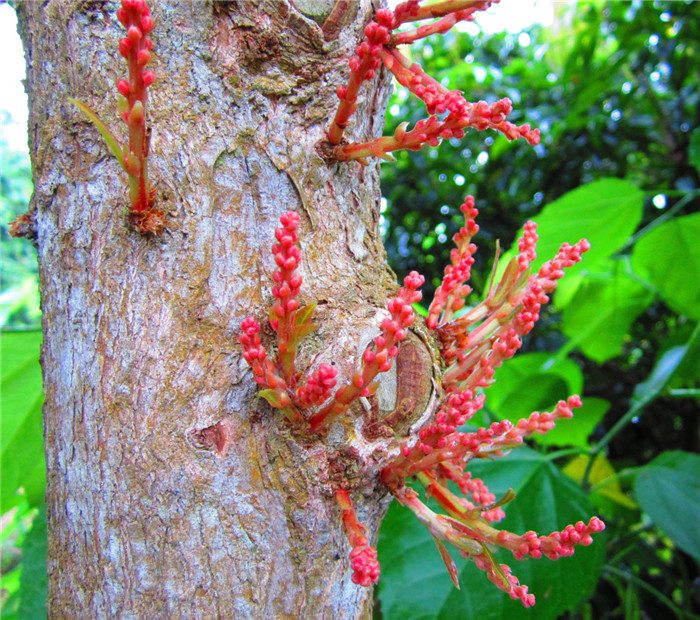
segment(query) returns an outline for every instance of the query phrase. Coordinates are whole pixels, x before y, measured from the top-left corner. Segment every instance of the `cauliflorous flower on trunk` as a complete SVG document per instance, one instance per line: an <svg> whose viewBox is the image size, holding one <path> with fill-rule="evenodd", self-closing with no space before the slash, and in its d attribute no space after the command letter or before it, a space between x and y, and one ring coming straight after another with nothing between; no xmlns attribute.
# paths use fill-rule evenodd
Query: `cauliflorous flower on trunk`
<svg viewBox="0 0 700 620"><path fill-rule="evenodd" d="M509 566L496 560L494 550L499 547L510 552L516 560L546 557L553 560L571 555L579 545L589 545L604 526L597 516L543 536L531 531L520 535L494 527L505 516L504 507L513 497L512 492L498 500L483 481L470 474L469 464L473 459L496 458L523 444L525 438L551 430L559 420L568 419L583 402L575 395L559 402L551 412L535 412L514 424L506 419L468 433L461 428L485 405L485 390L493 383L496 369L519 350L524 336L530 332L565 269L577 263L590 246L586 240L563 245L554 258L544 263L536 273L530 273L538 238L535 224L529 221L518 244L519 254L509 262L498 282L493 276L482 301L467 310L466 297L472 292L468 283L476 247L472 240L478 231L474 198L468 195L461 207L466 223L454 237L456 247L428 312L427 327L434 331L445 366L442 378L444 396L432 418L426 421L417 433L399 441L398 452L380 472L380 479L397 499L428 527L453 581L458 588L457 571L445 544L452 544L462 556L472 559L492 583L528 608L535 603L535 597L513 574ZM302 258L298 236L299 216L292 212L281 216L272 250L277 269L273 275L273 302L269 318L277 340L276 353L270 356L261 342L259 322L251 316L241 324L243 353L261 390L259 394L274 408L280 409L289 423L302 432L324 434L329 426L347 414L363 415L364 408L350 408L356 400L376 394L378 374L389 371L416 318L412 305L420 301L423 276L411 271L396 296L389 300L379 336L366 348L351 379L336 389L337 371L331 363L302 374L296 367L296 352L302 338L316 328L311 322L314 306L301 307L297 299L303 280L297 272ZM375 547L369 546L366 527L357 520L348 489L341 486L334 492L350 547L352 582L365 587L377 582L380 570ZM409 480L417 481L444 512L438 514L428 507L414 488L407 486ZM449 489L450 482L461 492L459 496Z"/></svg>

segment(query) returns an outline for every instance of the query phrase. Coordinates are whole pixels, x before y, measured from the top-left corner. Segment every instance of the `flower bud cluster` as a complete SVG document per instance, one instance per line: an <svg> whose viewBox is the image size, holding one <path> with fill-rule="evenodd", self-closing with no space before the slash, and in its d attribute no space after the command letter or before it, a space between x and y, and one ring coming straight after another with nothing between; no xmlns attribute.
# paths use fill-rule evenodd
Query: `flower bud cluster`
<svg viewBox="0 0 700 620"><path fill-rule="evenodd" d="M353 583L367 587L378 582L380 571L380 567L377 557L377 552L375 548L369 545L366 536L366 527L359 522L355 512L348 492L344 489L338 489L335 495L336 501L341 511L341 516L344 530L352 547L350 554L351 566L353 573L351 578Z"/></svg>
<svg viewBox="0 0 700 620"><path fill-rule="evenodd" d="M239 339L243 347L243 356L251 367L256 381L262 389L260 394L273 407L281 409L290 422L312 432L323 431L337 417L347 411L356 399L372 395L379 385L375 381L377 374L390 370L399 350L399 345L407 336L407 330L414 323L415 315L412 305L422 299L419 290L425 279L416 272L411 272L406 278L396 297L389 301L387 307L389 314L381 323L381 333L364 353L360 361L360 368L352 377L349 383L338 388L335 392L337 371L332 364L323 364L305 377L296 370L296 352L302 338L316 329L310 320L315 306L301 307L298 298L303 279L297 272L301 259L301 252L298 243L299 214L292 212L281 215L281 226L275 230L276 243L271 247L276 267L273 273L274 285L272 291L275 301L270 313L270 325L277 334L277 352L271 360L261 343L259 323L252 317L246 318L241 325L242 331ZM311 410L307 419L303 416L301 410Z"/></svg>
<svg viewBox="0 0 700 620"><path fill-rule="evenodd" d="M282 226L275 230L275 236L277 243L272 246L273 257L278 268L273 274L275 285L272 289L273 295L277 300L272 309L271 327L277 332L279 353L284 356L283 365L285 377L289 383L293 384L296 380L293 368L294 363L295 351L292 341L296 312L300 306L297 296L302 283L302 277L295 272L300 263L301 253L297 243L298 238L296 232L299 225L299 215L293 212L289 212L282 215L280 219Z"/></svg>
<svg viewBox="0 0 700 620"><path fill-rule="evenodd" d="M573 554L576 545L592 543L592 535L605 527L595 516L588 524L578 523L544 537L530 532L520 536L491 526L505 516L502 506L513 498L512 492L498 502L482 480L472 477L467 465L474 459L498 457L522 444L525 438L551 430L559 419L573 417L572 409L583 405L576 394L559 402L552 412L535 412L514 424L506 419L472 432L465 432L459 429L483 407L485 396L478 390L493 383L494 370L520 348L523 336L529 332L539 317L540 309L567 268L578 262L590 246L585 239L574 245L564 244L555 257L543 265L537 273L530 275L531 264L536 258L537 226L529 221L518 244L519 255L509 263L498 282L491 281L483 301L459 318L454 319L452 313L464 307L464 298L472 290L467 286L475 248L472 239L478 228L474 220L477 214L472 196L467 198L462 206L466 224L454 238L456 247L429 311L427 326L436 330L443 357L448 366L442 378L447 396L432 420L422 427L416 437L406 442L399 455L381 473L381 478L399 500L428 525L433 536L454 545L463 556L471 558L493 583L529 608L536 600L504 564L497 564L488 549L497 545L510 550L516 559L544 557L555 559ZM436 514L421 501L416 493L405 486L405 479L418 479L429 496L445 511L444 515ZM444 546L439 542L438 548L452 578L456 581L456 570ZM454 495L449 489L450 481L455 484L463 496Z"/></svg>
<svg viewBox="0 0 700 620"><path fill-rule="evenodd" d="M121 7L117 12L117 18L126 29L126 36L120 39L119 51L128 63L128 79L120 79L117 83L117 89L123 98L120 102L121 116L129 131L129 145L124 154L124 165L129 176L131 205L130 216L136 228L144 232L159 234L165 226L163 214L152 207L152 193L147 174L147 159L149 148L149 137L146 126L147 88L155 81L155 72L144 69L151 59L152 42L148 37L155 25L148 6L144 0L122 0Z"/></svg>
<svg viewBox="0 0 700 620"><path fill-rule="evenodd" d="M393 13L389 10L381 9L376 12L376 20L369 23L365 28L365 39L357 48L356 55L351 58L349 62L351 73L347 86L338 88L336 92L339 100L339 106L328 133L328 141L334 145L339 144L341 140L349 119L355 111L358 91L363 82L372 79L381 64L380 53L384 45L389 43L391 26L393 21Z"/></svg>
<svg viewBox="0 0 700 620"><path fill-rule="evenodd" d="M303 408L322 405L331 395L336 383L337 370L329 364L321 364L318 369L311 374L308 379L307 384L298 388L296 400L299 406Z"/></svg>
<svg viewBox="0 0 700 620"><path fill-rule="evenodd" d="M121 8L117 10L117 18L127 30L127 36L121 39L119 43L119 52L127 60L129 67L129 80L119 80L117 85L119 92L129 101L129 113L132 109L136 101L145 102L146 94L146 88L152 84L156 74L152 71L144 71L144 67L149 63L151 57L152 43L148 36L154 28L155 24L150 14L150 9L143 0L122 0ZM128 113L123 115L124 121L129 124Z"/></svg>
<svg viewBox="0 0 700 620"><path fill-rule="evenodd" d="M544 556L552 560L573 555L577 545L587 546L593 543L592 534L605 530L605 524L597 517L592 517L586 525L582 520L573 525L568 525L561 531L552 532L549 536L538 536L536 532L530 531L522 535L518 536L506 531L499 531L496 537L499 545L510 550L516 560L522 560L528 557L538 559Z"/></svg>
<svg viewBox="0 0 700 620"><path fill-rule="evenodd" d="M478 568L486 573L489 580L506 593L514 600L520 600L525 608L533 607L536 601L534 594L528 593L528 587L520 584L518 579L513 575L509 566L505 564L496 565L492 557L485 554L483 555L474 555L473 558Z"/></svg>
<svg viewBox="0 0 700 620"><path fill-rule="evenodd" d="M479 228L475 221L478 211L474 206L475 201L473 196L467 196L461 208L465 218L465 225L453 238L456 248L451 251L451 264L445 268L442 283L437 289L430 307L427 322L428 327L433 329L437 328L438 324L448 322L452 317L453 313L462 309L465 304L465 299L471 292L471 287L466 284L471 277L471 268L474 262L473 256L477 249L475 244L471 243L472 237L478 232Z"/></svg>
<svg viewBox="0 0 700 620"><path fill-rule="evenodd" d="M90 107L80 101L70 100L92 121L103 136L110 150L128 175L130 205L128 218L135 229L145 235L157 235L162 233L167 224L165 214L154 206L155 192L148 181L147 162L150 138L146 126L147 87L154 83L155 72L144 69L151 59L152 43L148 36L154 28L155 24L145 0L122 0L121 7L117 11L117 18L126 29L126 36L119 40L119 53L126 59L128 66L128 79L120 79L117 83L120 116L127 126L129 139L127 145L123 145Z"/></svg>
<svg viewBox="0 0 700 620"><path fill-rule="evenodd" d="M491 128L501 132L511 141L523 137L532 145L538 144L540 139L539 130L531 128L528 124L517 126L506 120L512 109L512 102L506 97L490 105L483 101L472 103L467 101L459 90L449 91L441 83L425 73L417 63L413 63L397 49L396 45L409 44L433 34L444 34L460 21L473 19L474 13L487 8L499 0L448 0L436 4L421 6L418 0L397 5L394 12L384 9L376 12L377 21L369 24L365 30L365 39L357 49L357 54L349 62L351 73L347 86L338 87L339 107L328 133L328 142L335 146L332 156L341 161L356 160L366 165L369 156L392 160L391 152L399 149L418 150L427 145L436 146L444 139L462 138L467 128L474 128L480 131ZM418 122L413 130L406 131L407 123L401 123L393 136L386 136L364 143L341 144L344 130L356 108L357 93L362 83L373 78L381 63L393 74L399 83L424 101L429 118ZM391 33L404 23L439 18L413 30Z"/></svg>
<svg viewBox="0 0 700 620"><path fill-rule="evenodd" d="M400 288L396 297L390 300L387 306L390 316L384 319L381 324L382 333L374 340L374 346L366 349L362 357L360 369L353 376L350 384L339 388L334 396L333 401L315 413L309 420L311 430L315 431L323 428L347 410L357 398L372 396L379 386L374 380L379 373L389 371L399 351L398 344L407 337L407 330L415 321L415 313L411 305L420 301L422 294L417 290L424 282L423 276L414 271L404 278L404 286Z"/></svg>

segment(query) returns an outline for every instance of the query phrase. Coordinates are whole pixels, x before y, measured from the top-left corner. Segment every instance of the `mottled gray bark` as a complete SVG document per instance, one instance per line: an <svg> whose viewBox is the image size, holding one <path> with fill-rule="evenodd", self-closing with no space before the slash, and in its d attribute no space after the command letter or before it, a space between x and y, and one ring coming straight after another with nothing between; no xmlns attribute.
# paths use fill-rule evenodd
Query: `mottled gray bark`
<svg viewBox="0 0 700 620"><path fill-rule="evenodd" d="M376 533L387 502L373 475L385 456L385 442L371 443L339 423L325 441L296 435L255 393L254 383L236 341L241 320L250 313L264 321L271 303L270 280L274 265L269 251L280 214L291 209L301 213L302 303L319 302L316 332L300 353L302 367L336 358L346 379L354 363L361 334L368 334L396 281L387 266L378 228L378 166L324 163L315 150L337 103L334 91L347 77L347 62L372 11L370 0L348 2L348 24L328 23L325 30L287 0L251 2L153 2L156 83L150 90L151 176L156 184L158 205L171 213L172 231L156 239L143 238L126 227L126 178L94 127L67 101L70 96L90 104L119 135L114 84L127 72L116 51L122 28L115 17L116 2L50 0L19 3L20 28L27 54L31 152L35 178L34 198L44 321L45 426L48 469L49 567L49 614L56 618L369 618L372 591L351 584L347 543L331 493L338 480L347 479L361 519ZM365 86L350 136L360 140L380 134L387 91L386 79L380 89ZM218 456L201 430L217 424L227 443Z"/></svg>

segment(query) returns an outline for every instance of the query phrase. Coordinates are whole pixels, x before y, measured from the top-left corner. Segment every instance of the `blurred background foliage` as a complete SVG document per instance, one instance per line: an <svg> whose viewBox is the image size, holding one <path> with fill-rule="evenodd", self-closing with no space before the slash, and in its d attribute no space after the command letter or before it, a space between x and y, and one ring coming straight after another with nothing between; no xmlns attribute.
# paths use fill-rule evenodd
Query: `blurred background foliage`
<svg viewBox="0 0 700 620"><path fill-rule="evenodd" d="M449 259L452 237L463 223L459 207L466 194L474 194L480 210L477 259L472 276L475 300L487 283L499 241L503 266L525 220L532 218L539 222L541 262L551 257L562 242L588 237L595 246L565 279L520 353L500 369L478 423L517 418L547 408L572 393L582 394L585 404L574 418L502 460L475 463L473 469L498 495L513 487L518 496L506 507L504 526L519 532L534 528L546 533L597 513L607 524L606 534L571 558L509 563L538 599L535 610L527 610L498 591L469 563L457 558L462 591L455 590L426 529L406 511L393 505L382 528L379 547L383 576L377 591L376 619L522 618L700 618L700 531L694 524L700 511L700 212L700 4L688 1L620 2L598 1L556 3L555 26L493 35L453 32L411 47L412 58L448 87L462 90L470 100L510 97L516 108L510 120L540 127L544 139L535 149L520 141L511 143L496 133L468 133L465 138L417 153L398 152L396 164L382 164L382 227L390 263L400 277L415 268L426 276L424 300L429 301ZM39 309L36 255L31 243L8 238L8 222L26 210L32 184L27 156L3 144L0 205L2 366L2 618L40 618L45 616L46 529L43 494ZM414 123L425 115L422 103L398 87L389 105L387 135L402 121Z"/></svg>

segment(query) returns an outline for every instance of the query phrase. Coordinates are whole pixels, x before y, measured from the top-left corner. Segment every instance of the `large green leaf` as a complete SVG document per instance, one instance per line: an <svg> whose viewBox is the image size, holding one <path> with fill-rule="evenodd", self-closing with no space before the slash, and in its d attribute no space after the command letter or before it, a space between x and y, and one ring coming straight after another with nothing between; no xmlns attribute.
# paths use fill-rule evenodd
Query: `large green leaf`
<svg viewBox="0 0 700 620"><path fill-rule="evenodd" d="M498 369L495 376L496 382L486 391L488 408L504 419L518 419L530 414L534 410L541 410L572 394L581 392L583 385L583 375L577 364L570 359L554 360L552 354L538 352L521 354L504 362L503 366ZM529 384L537 384L538 390L523 388Z"/></svg>
<svg viewBox="0 0 700 620"><path fill-rule="evenodd" d="M555 361L550 353L525 353L506 361L496 374L496 383L487 390L486 407L501 419L515 422L530 415L534 411L551 411L559 400L565 399L574 394L580 394L583 388L583 374L577 364L568 358ZM564 431L553 430L555 440L556 445L576 445L587 446L586 438L597 422L597 416L591 407L572 427L568 420L562 423L566 427ZM581 422L589 417L589 411L596 421L592 421L579 428ZM537 440L542 439L546 442L547 435L538 435ZM533 385L537 386L536 390L531 389ZM569 436L570 431L575 434Z"/></svg>
<svg viewBox="0 0 700 620"><path fill-rule="evenodd" d="M3 332L1 342L2 365L1 378L2 435L0 459L2 488L0 492L0 504L3 513L20 500L16 493L20 486L24 489L31 504L37 504L42 500L45 477L42 418L41 411L43 402L41 368L39 362L41 332Z"/></svg>
<svg viewBox="0 0 700 620"><path fill-rule="evenodd" d="M43 504L33 522L32 529L28 532L22 547L22 572L20 582L20 590L19 617L25 620L42 620L46 618L47 579L47 531L46 508Z"/></svg>
<svg viewBox="0 0 700 620"><path fill-rule="evenodd" d="M700 319L700 247L698 240L700 236L700 212L690 215L673 219L654 229L636 243L632 255L632 266L635 271L648 280L655 286L666 303L674 310L694 319Z"/></svg>
<svg viewBox="0 0 700 620"><path fill-rule="evenodd" d="M511 566L515 575L538 597L534 610L527 610L496 588L476 566L452 553L460 574L461 591L456 590L427 529L407 510L395 503L390 509L381 530L379 545L379 556L382 566L379 593L382 614L385 619L417 620L466 618L497 619L507 617L511 620L528 619L549 620L574 607L591 593L599 576L604 556L604 540L598 535L592 547L578 549L575 556L554 562L546 559L517 562L507 552L498 552L499 559ZM512 487L518 495L505 509L508 517L498 526L517 532L525 532L531 529L548 534L578 520L587 520L592 514L591 506L582 490L542 455L525 447L499 460L473 462L471 470L476 477L481 477L498 497Z"/></svg>
<svg viewBox="0 0 700 620"><path fill-rule="evenodd" d="M557 420L555 428L542 435L537 434L533 437L539 444L555 446L575 446L587 449L590 445L588 439L591 435L611 405L608 400L592 397L583 398L583 406L574 410L574 416L570 419Z"/></svg>
<svg viewBox="0 0 700 620"><path fill-rule="evenodd" d="M541 214L532 219L538 224L539 239L537 246L538 257L533 264L533 269L537 269L546 261L552 259L563 243L567 242L572 244L583 238L588 239L592 247L584 256L583 261L569 270L572 274L582 269L588 269L604 261L627 242L641 220L644 194L632 183L621 179L604 178L573 190L545 207ZM504 269L509 259L516 254L517 242L502 259L500 269Z"/></svg>
<svg viewBox="0 0 700 620"><path fill-rule="evenodd" d="M679 451L668 451L661 454L643 468L635 481L635 494L640 505L653 521L673 542L677 546L700 561L700 530L695 525L700 514L700 455Z"/></svg>
<svg viewBox="0 0 700 620"><path fill-rule="evenodd" d="M622 261L615 261L605 265L583 281L572 300L563 311L562 318L563 331L569 338L571 347L578 346L588 358L601 363L620 354L631 325L653 300L653 294L624 271Z"/></svg>

